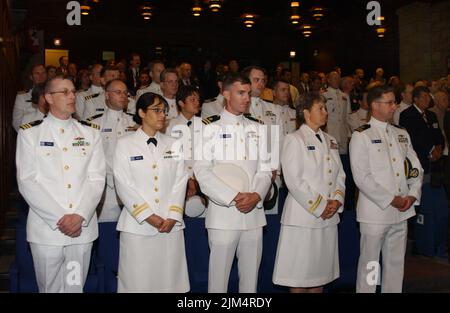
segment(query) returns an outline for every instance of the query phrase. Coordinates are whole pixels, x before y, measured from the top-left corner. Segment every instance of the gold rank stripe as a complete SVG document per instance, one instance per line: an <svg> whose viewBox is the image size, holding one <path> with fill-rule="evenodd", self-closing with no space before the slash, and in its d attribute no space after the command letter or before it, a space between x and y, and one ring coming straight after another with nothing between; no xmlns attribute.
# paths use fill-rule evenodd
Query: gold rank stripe
<svg viewBox="0 0 450 313"><path fill-rule="evenodd" d="M307 210L311 213L312 213L316 210L320 203L322 199L322 197L320 194L317 199L313 205Z"/></svg>
<svg viewBox="0 0 450 313"><path fill-rule="evenodd" d="M136 217L146 209L150 207L149 206L147 203L145 203L141 205L136 207L133 211L132 214L133 217Z"/></svg>
<svg viewBox="0 0 450 313"><path fill-rule="evenodd" d="M170 206L169 211L173 211L177 212L181 214L183 214L183 209L177 206Z"/></svg>
<svg viewBox="0 0 450 313"><path fill-rule="evenodd" d="M27 124L21 125L20 128L23 129L28 129L32 127L29 123Z"/></svg>
<svg viewBox="0 0 450 313"><path fill-rule="evenodd" d="M338 190L337 189L334 193L334 195L341 195L339 196L345 197L345 195L342 191Z"/></svg>

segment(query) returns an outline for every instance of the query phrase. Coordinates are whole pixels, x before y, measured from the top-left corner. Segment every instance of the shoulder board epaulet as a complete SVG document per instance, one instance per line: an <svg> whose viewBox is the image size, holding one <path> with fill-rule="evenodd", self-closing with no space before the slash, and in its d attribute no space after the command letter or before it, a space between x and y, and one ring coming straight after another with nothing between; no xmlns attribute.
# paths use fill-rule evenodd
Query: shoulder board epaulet
<svg viewBox="0 0 450 313"><path fill-rule="evenodd" d="M98 114L97 114L86 119L88 122L92 122L91 121L100 117L104 114L102 113Z"/></svg>
<svg viewBox="0 0 450 313"><path fill-rule="evenodd" d="M273 105L273 100L265 99L261 99L264 101L268 103L272 103Z"/></svg>
<svg viewBox="0 0 450 313"><path fill-rule="evenodd" d="M244 117L245 117L250 120L251 120L260 124L264 124L264 122L263 121L258 119L254 117L249 114L245 114Z"/></svg>
<svg viewBox="0 0 450 313"><path fill-rule="evenodd" d="M361 132L366 130L370 128L372 126L369 124L365 124L355 129L355 131Z"/></svg>
<svg viewBox="0 0 450 313"><path fill-rule="evenodd" d="M400 129L407 130L405 128L399 125L394 124L390 124L393 126Z"/></svg>
<svg viewBox="0 0 450 313"><path fill-rule="evenodd" d="M133 113L125 112L125 114L126 114L133 117L135 115Z"/></svg>
<svg viewBox="0 0 450 313"><path fill-rule="evenodd" d="M22 91L18 91L17 95L18 94L20 95L28 93L29 90L20 90Z"/></svg>
<svg viewBox="0 0 450 313"><path fill-rule="evenodd" d="M208 117L202 120L202 123L206 125L217 121L220 119L220 115L215 115Z"/></svg>
<svg viewBox="0 0 450 313"><path fill-rule="evenodd" d="M85 100L87 100L95 98L99 96L101 94L97 93L95 94L89 95L85 97Z"/></svg>
<svg viewBox="0 0 450 313"><path fill-rule="evenodd" d="M20 128L24 130L31 128L40 124L44 121L42 120L34 120L36 121L32 121L32 122L21 125Z"/></svg>
<svg viewBox="0 0 450 313"><path fill-rule="evenodd" d="M209 98L211 99L207 99L203 102L205 103L208 103L216 101L216 98Z"/></svg>
<svg viewBox="0 0 450 313"><path fill-rule="evenodd" d="M79 122L83 125L91 127L95 129L100 130L100 126L96 124L89 122L80 120Z"/></svg>

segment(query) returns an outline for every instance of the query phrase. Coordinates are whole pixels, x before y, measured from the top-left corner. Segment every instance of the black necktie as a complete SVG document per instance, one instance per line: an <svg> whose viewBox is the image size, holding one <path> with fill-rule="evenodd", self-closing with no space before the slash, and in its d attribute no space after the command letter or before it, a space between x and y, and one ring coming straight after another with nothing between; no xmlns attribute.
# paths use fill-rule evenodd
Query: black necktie
<svg viewBox="0 0 450 313"><path fill-rule="evenodd" d="M322 140L319 134L314 135L316 136L321 143L322 143Z"/></svg>
<svg viewBox="0 0 450 313"><path fill-rule="evenodd" d="M152 138L154 137L150 138L147 140L147 144L153 143L155 147L157 146L157 142L156 138Z"/></svg>
<svg viewBox="0 0 450 313"><path fill-rule="evenodd" d="M192 123L192 121L188 121L187 124L187 125L189 128Z"/></svg>

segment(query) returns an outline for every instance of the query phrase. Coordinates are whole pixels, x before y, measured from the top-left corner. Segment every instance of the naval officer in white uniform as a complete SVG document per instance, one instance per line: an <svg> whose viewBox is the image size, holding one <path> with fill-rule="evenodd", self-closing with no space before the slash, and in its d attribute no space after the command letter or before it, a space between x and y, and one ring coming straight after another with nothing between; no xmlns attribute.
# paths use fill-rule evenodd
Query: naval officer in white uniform
<svg viewBox="0 0 450 313"><path fill-rule="evenodd" d="M137 126L131 115L122 111L126 108L128 101L128 92L126 84L118 78L107 83L105 87L105 95L106 107L105 111L90 118L86 121L99 125L102 139L102 143L105 154L107 167L106 168L106 184L104 193L98 209L99 213L99 222L117 222L121 212L121 204L117 196L115 189L113 175L113 159L118 138L136 130Z"/></svg>
<svg viewBox="0 0 450 313"><path fill-rule="evenodd" d="M360 224L360 254L358 266L356 292L375 292L380 277L373 271L380 271L379 262L381 252L383 259L381 282L381 293L402 292L404 265L407 237L407 219L415 215L415 206L420 204L423 170L415 152L412 147L411 139L407 131L395 125L389 124L397 107L393 90L386 87L374 87L368 92L367 101L369 105L370 121L354 131L350 144L350 154L351 166L355 182L360 191L357 206L357 220Z"/></svg>
<svg viewBox="0 0 450 313"><path fill-rule="evenodd" d="M45 96L50 108L47 118L22 125L18 135L16 159L17 167L17 178L19 189L30 208L27 221L27 239L30 244L37 281L40 292L82 292L89 268L92 243L98 236L98 227L95 209L103 192L105 181L105 159L101 143L100 133L97 125L79 122L70 117L75 111L75 87L71 81L57 76L46 84ZM77 273L73 272L74 267L78 269Z"/></svg>
<svg viewBox="0 0 450 313"><path fill-rule="evenodd" d="M207 210L205 224L207 229L210 249L208 288L208 292L227 292L230 271L235 255L238 259L239 283L239 292L256 292L258 277L258 272L262 254L262 229L266 222L264 211L262 210L263 200L271 184L271 169L266 158L262 158L258 150L265 151L265 147L261 149L257 146L267 138L259 138L259 126L263 126L252 117L243 114L248 110L251 89L250 82L247 78L234 73L225 79L223 95L226 102L225 108L220 115L210 117L204 120L203 142L195 143L195 153L203 152L200 159L196 154L194 172L203 193L210 198ZM223 176L216 175L215 169L221 166L237 168L248 180L248 189L238 191L230 185L230 181L224 180ZM232 150L236 146L243 149ZM244 182L241 187L246 187Z"/></svg>
<svg viewBox="0 0 450 313"><path fill-rule="evenodd" d="M188 176L185 168L181 150L175 139L159 132L164 128L168 105L162 96L152 93L142 94L137 103L137 111L134 118L137 123L143 125L137 131L118 140L113 166L116 190L124 205L117 228L120 232L120 248L118 282L118 292L187 292L190 288L188 276L184 240L183 209Z"/></svg>
<svg viewBox="0 0 450 313"><path fill-rule="evenodd" d="M273 283L291 287L291 292L322 292L323 286L339 277L338 236L337 226L339 219L338 213L342 213L345 194L345 173L339 155L337 140L320 129L327 121L326 99L318 94L309 93L303 96L297 108L297 119L300 127L296 132L286 135L281 158L281 163L285 181L289 192L284 207L281 223L282 223L273 276Z"/></svg>

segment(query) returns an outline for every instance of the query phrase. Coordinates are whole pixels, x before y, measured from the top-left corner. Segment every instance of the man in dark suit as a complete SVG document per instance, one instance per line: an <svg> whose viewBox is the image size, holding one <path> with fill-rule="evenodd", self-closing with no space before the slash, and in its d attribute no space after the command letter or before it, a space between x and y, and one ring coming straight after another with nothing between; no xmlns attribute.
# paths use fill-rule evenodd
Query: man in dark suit
<svg viewBox="0 0 450 313"><path fill-rule="evenodd" d="M424 255L433 256L446 257L447 226L448 220L448 203L442 181L441 177L443 170L441 159L445 140L439 126L436 114L428 110L431 98L428 87L420 86L413 89L413 105L403 111L400 115L400 125L406 128L411 138L413 147L416 152L424 171L424 178L422 190L422 199L420 207L417 208L418 214L416 222L414 226L417 252Z"/></svg>
<svg viewBox="0 0 450 313"><path fill-rule="evenodd" d="M136 53L132 53L130 57L130 67L125 71L126 77L126 82L129 92L134 96L140 84L139 78L140 72L140 63L141 65L140 55Z"/></svg>

